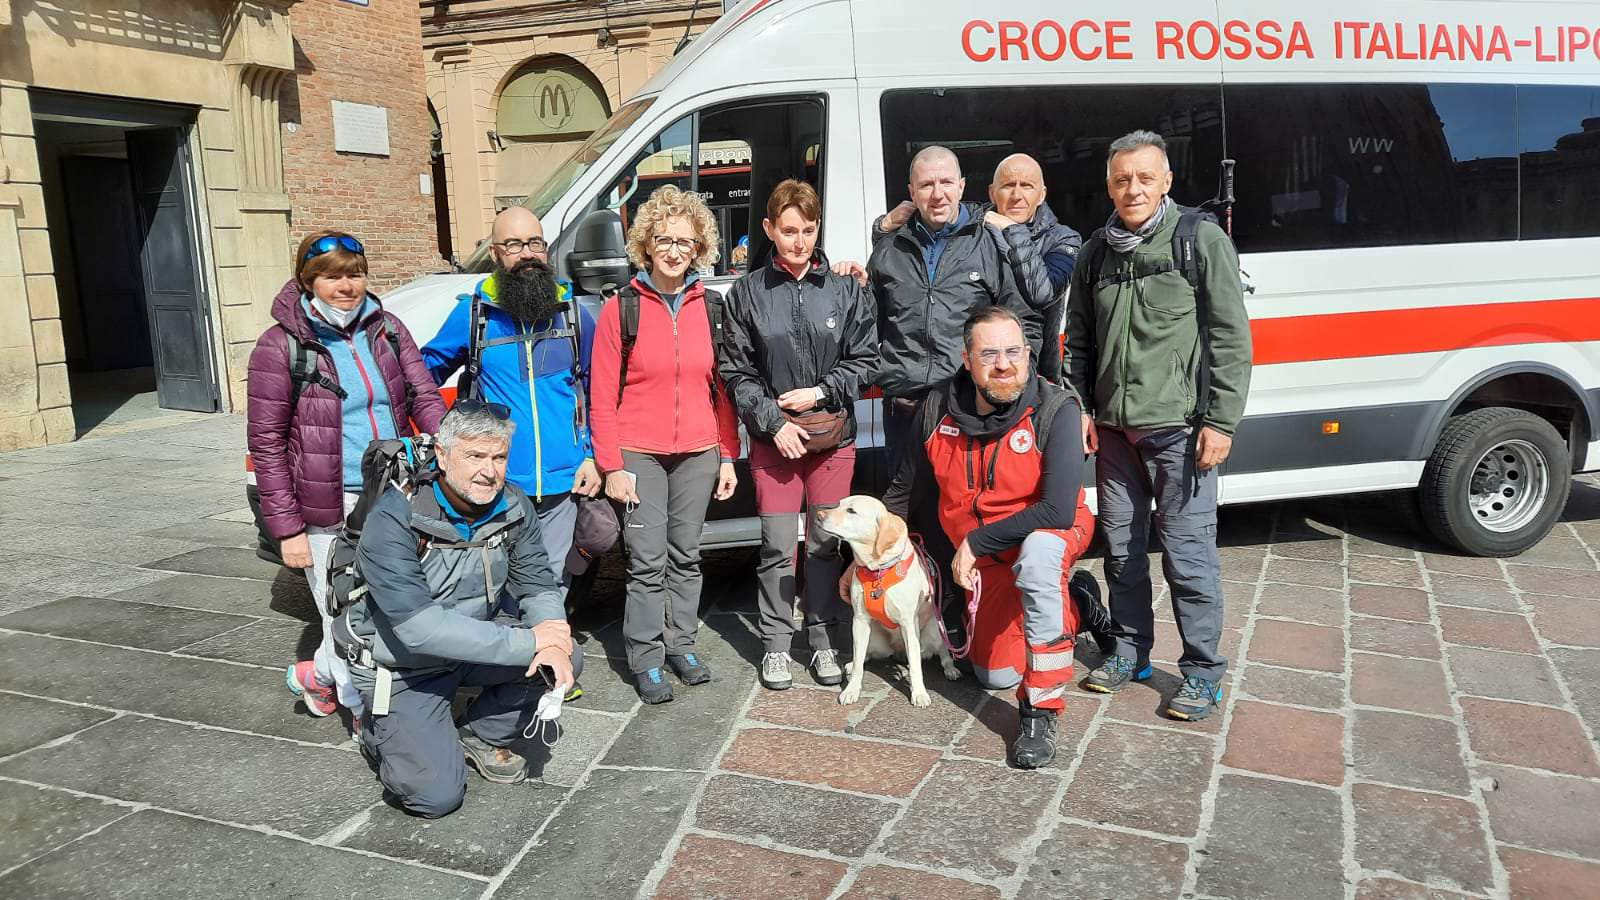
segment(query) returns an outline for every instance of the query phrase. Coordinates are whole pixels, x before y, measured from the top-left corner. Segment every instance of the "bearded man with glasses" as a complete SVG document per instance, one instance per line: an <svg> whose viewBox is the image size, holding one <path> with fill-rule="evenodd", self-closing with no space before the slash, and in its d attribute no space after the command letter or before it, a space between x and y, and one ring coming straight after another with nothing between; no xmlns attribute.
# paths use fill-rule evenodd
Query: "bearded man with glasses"
<svg viewBox="0 0 1600 900"><path fill-rule="evenodd" d="M442 384L459 370L458 396L505 405L517 427L507 466L507 479L527 493L536 510L547 559L556 578L564 585L571 581L566 565L572 545L578 506L574 495L597 496L602 484L593 456L585 399L595 319L571 302L571 285L555 278L540 220L526 207L510 207L495 217L489 249L496 268L468 295L462 295L435 337L422 350L434 378Z"/></svg>
<svg viewBox="0 0 1600 900"><path fill-rule="evenodd" d="M966 655L985 690L1016 688L1022 727L1008 757L1017 768L1039 768L1055 758L1057 721L1071 677L1075 635L1084 629L1105 645L1111 623L1092 574L1072 567L1090 543L1095 522L1084 501L1085 456L1081 428L1081 406L1075 395L1038 376L1031 368L1031 352L1019 315L1004 307L986 306L969 315L962 328L962 369L929 392L916 410L915 433L921 443L908 449L884 501L890 512L906 517L913 497L936 494L939 523L956 549L951 571L956 583L976 598L976 609L968 613Z"/></svg>

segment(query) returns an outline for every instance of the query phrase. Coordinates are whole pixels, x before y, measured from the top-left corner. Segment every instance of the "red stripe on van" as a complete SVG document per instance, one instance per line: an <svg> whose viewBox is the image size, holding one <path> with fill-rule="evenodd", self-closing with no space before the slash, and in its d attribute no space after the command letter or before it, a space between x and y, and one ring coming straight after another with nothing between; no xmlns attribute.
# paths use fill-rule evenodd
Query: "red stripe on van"
<svg viewBox="0 0 1600 900"><path fill-rule="evenodd" d="M1600 298L1574 298L1555 300L1501 303L1257 319L1251 322L1254 364L1262 365L1420 353L1506 345L1600 340Z"/></svg>
<svg viewBox="0 0 1600 900"><path fill-rule="evenodd" d="M742 15L730 26L729 31L736 27L743 22L773 2L775 0L760 0Z"/></svg>

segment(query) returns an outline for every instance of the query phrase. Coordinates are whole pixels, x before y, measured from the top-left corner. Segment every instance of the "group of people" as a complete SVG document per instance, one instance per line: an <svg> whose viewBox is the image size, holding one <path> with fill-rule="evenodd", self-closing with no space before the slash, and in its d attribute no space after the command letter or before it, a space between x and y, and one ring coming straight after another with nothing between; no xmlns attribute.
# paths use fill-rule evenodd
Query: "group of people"
<svg viewBox="0 0 1600 900"><path fill-rule="evenodd" d="M770 193L762 226L770 247L722 298L700 282L719 245L716 218L697 195L665 185L635 211L626 236L636 276L592 317L554 275L540 221L519 206L498 215L489 244L495 270L457 303L437 335L422 348L366 288L367 257L356 239L333 230L308 236L250 363L250 436L265 523L289 567L308 568L325 635L313 658L287 667L288 686L316 716L348 708L362 749L400 805L422 816L446 815L461 804L469 765L491 782L520 782L527 764L508 748L550 692L572 697L583 661L564 618L563 588L588 560L573 547L580 507L603 494L618 508L628 574L622 636L640 700L655 705L714 676L696 648L701 589L700 540L709 503L735 492L742 421L762 536L758 571L761 684L773 691L791 687L798 584L813 680L837 686L851 609L840 593L845 551L811 526L797 563L800 524L849 495L856 458L854 405L869 387L880 388L891 485L884 503L921 535L951 598L977 594L977 612L961 624L974 674L987 689L1016 689L1023 725L1010 759L1024 769L1050 763L1079 632L1093 634L1106 658L1081 684L1107 693L1149 677L1154 628L1147 552L1151 502L1183 647L1183 684L1166 706L1173 718L1202 719L1220 702L1222 597L1215 535L1217 467L1226 457L1249 382L1249 334L1232 243L1218 226L1174 205L1164 141L1141 130L1112 143L1106 173L1114 214L1087 244L1049 210L1040 164L1020 153L1000 162L984 205L967 203L958 157L942 146L922 149L909 166L908 200L873 222L869 261L829 263L818 247L821 201L809 183L785 180ZM340 623L326 611L328 546L362 486L361 459L370 442L409 435L434 433L439 454L424 488L386 494L367 518L356 556L367 590ZM1092 576L1074 568L1095 530L1084 489L1097 484L1111 611ZM451 697L463 685L484 687L459 722L451 718ZM436 387L460 371L460 395L447 413ZM1197 249L1199 280L1177 259L1186 239Z"/></svg>

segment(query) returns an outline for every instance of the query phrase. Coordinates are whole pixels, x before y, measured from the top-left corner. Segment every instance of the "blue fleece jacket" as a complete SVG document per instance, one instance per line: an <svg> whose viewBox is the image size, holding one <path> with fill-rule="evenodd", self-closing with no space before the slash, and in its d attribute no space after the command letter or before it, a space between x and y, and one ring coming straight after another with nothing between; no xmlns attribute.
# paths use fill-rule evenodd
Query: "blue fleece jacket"
<svg viewBox="0 0 1600 900"><path fill-rule="evenodd" d="M357 492L362 488L361 458L372 441L397 437L393 406L367 334L358 324L377 311L370 298L365 300L350 332L341 331L323 320L312 311L309 295L302 295L301 304L311 323L316 337L328 350L336 368L336 379L347 395L342 402L341 419L342 454L344 487L347 492Z"/></svg>
<svg viewBox="0 0 1600 900"><path fill-rule="evenodd" d="M588 311L581 312L579 370L584 382L581 386L574 380L570 339L564 336L524 342L515 338L566 327L566 313L529 327L494 305L494 278L490 275L474 289L488 318L482 343L479 397L508 406L516 423L507 469L507 478L535 500L571 491L578 466L593 453L587 424L580 428L576 422L577 390L586 391L595 323ZM462 295L435 337L421 351L436 382L442 384L466 364L470 340L472 295ZM560 285L563 300L570 296L570 286L563 281Z"/></svg>

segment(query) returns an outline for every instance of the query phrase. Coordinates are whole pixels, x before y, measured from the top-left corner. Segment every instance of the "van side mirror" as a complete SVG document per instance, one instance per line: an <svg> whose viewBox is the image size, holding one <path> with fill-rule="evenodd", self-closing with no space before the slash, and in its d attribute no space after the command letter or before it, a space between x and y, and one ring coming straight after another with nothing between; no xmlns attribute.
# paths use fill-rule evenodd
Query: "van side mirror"
<svg viewBox="0 0 1600 900"><path fill-rule="evenodd" d="M584 294L601 295L617 289L627 283L632 273L627 256L625 232L619 214L613 209L600 209L589 212L579 221L574 237L573 249L567 256L567 270Z"/></svg>

